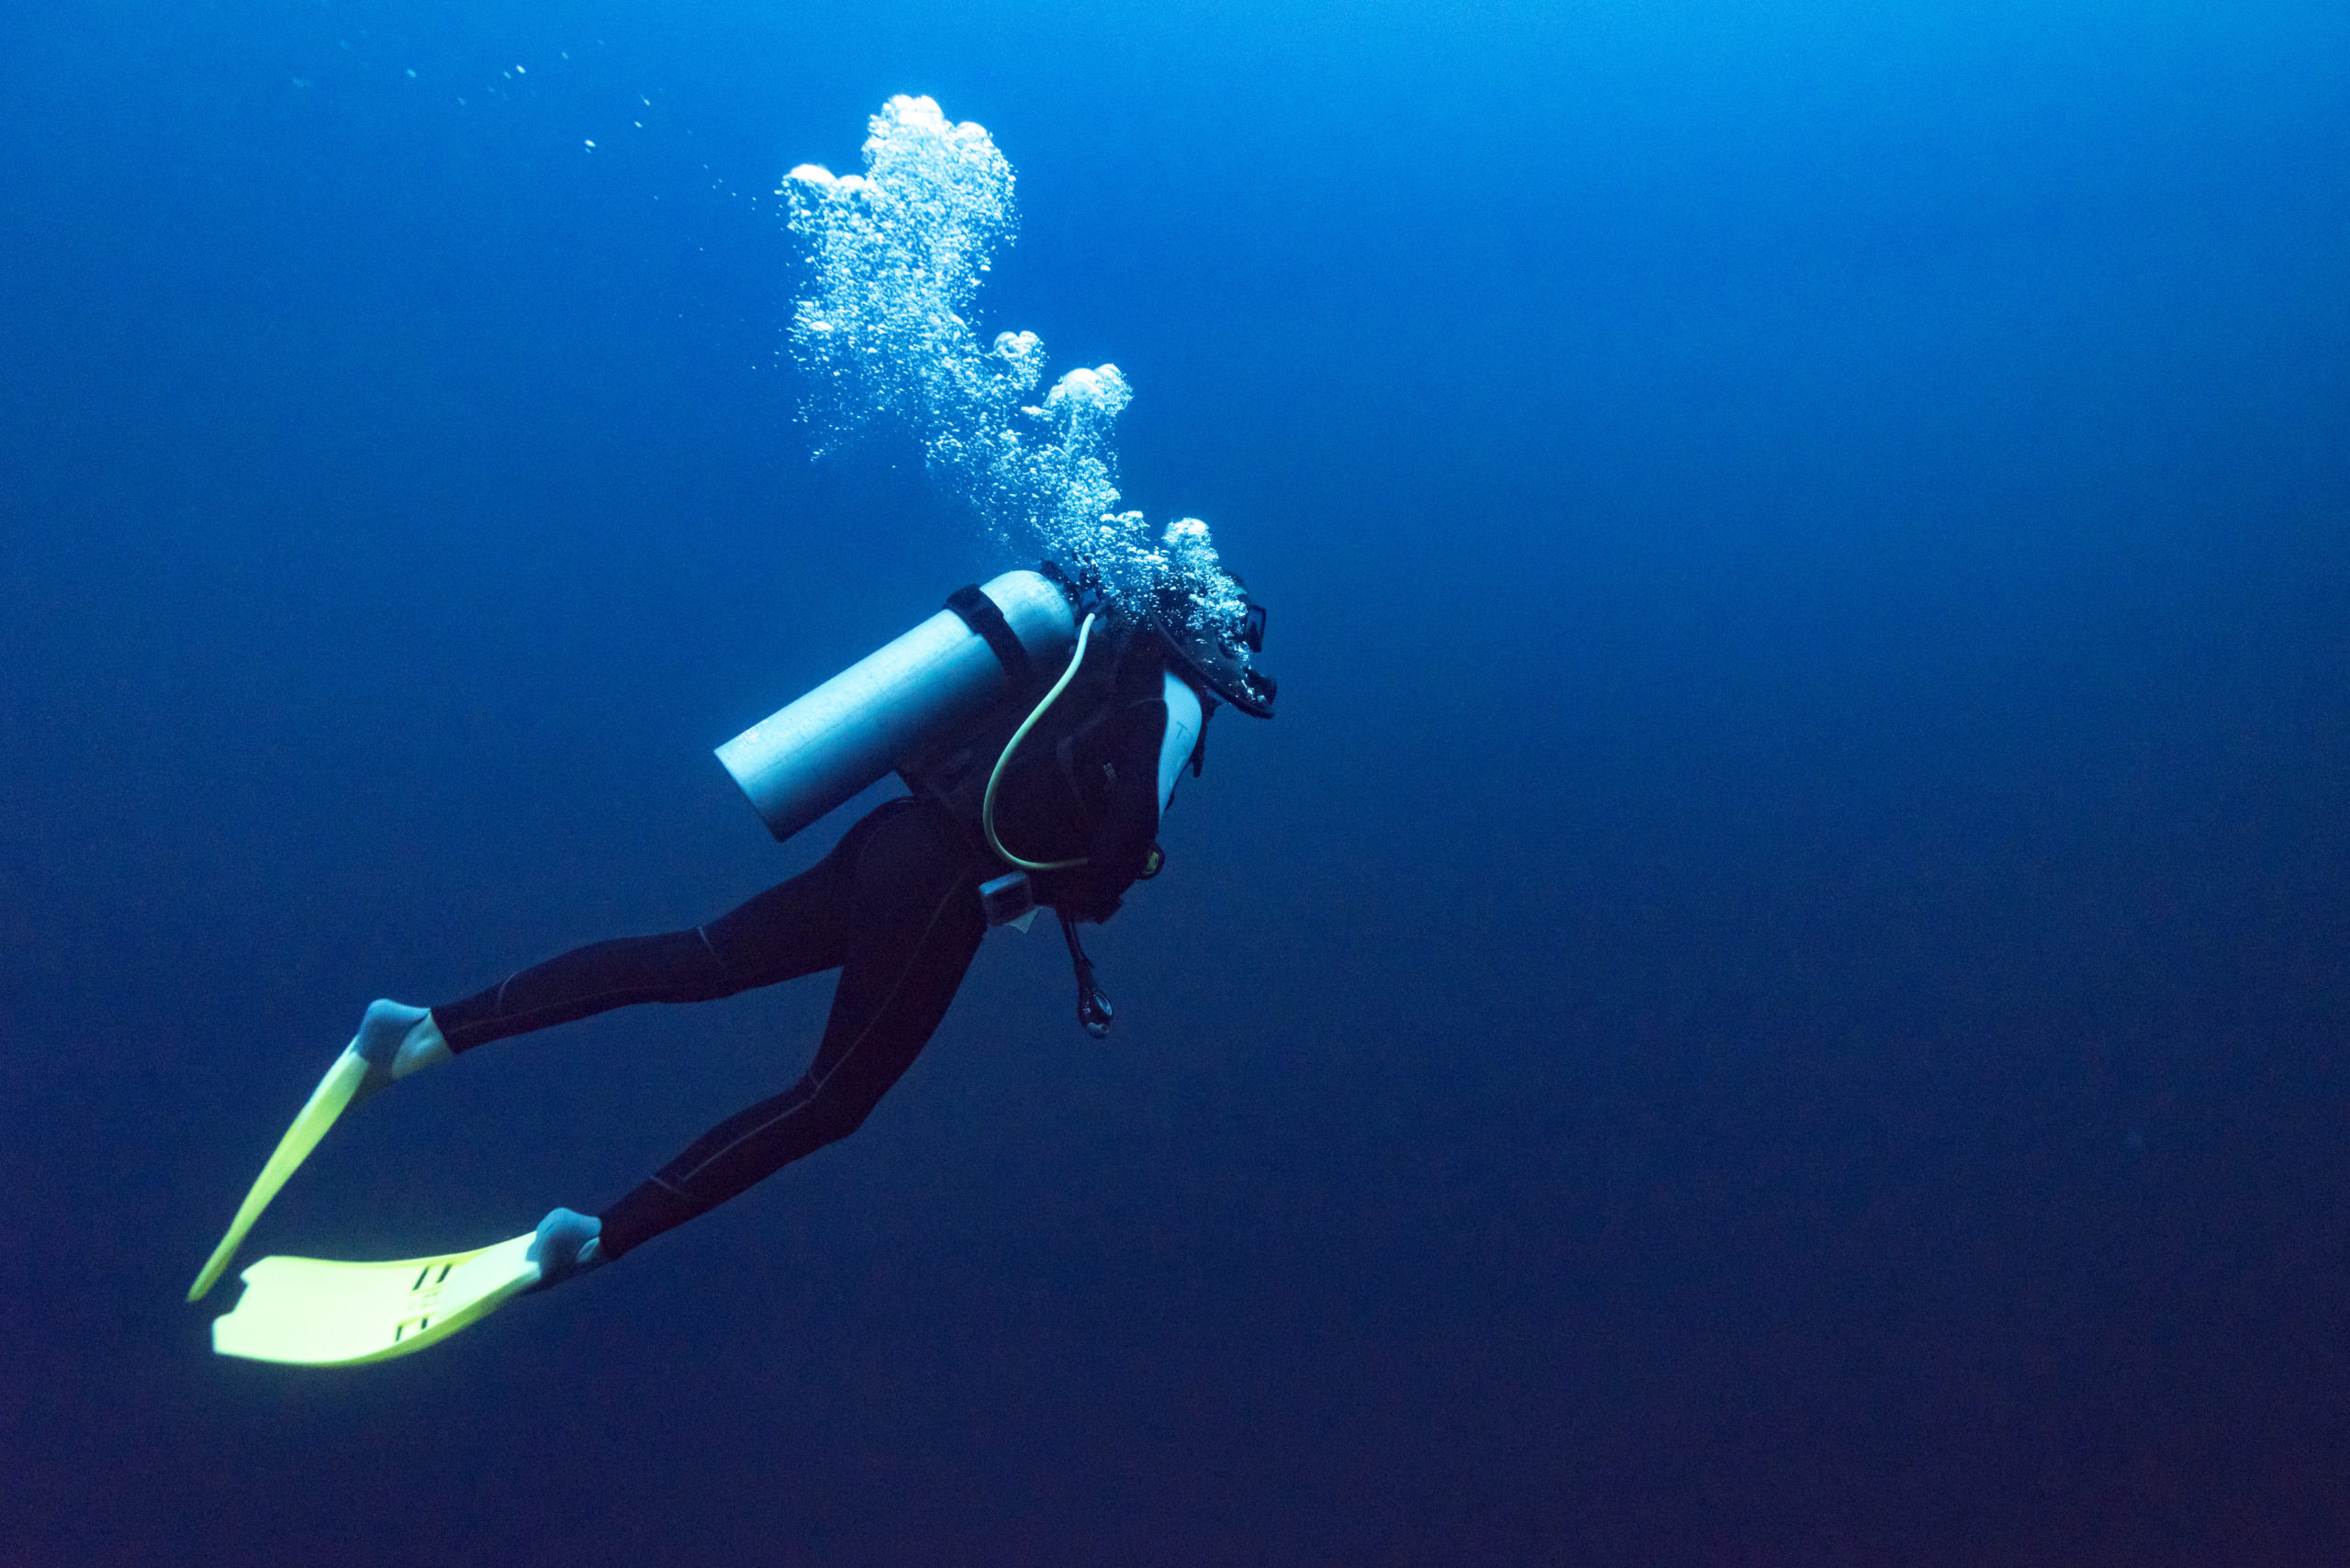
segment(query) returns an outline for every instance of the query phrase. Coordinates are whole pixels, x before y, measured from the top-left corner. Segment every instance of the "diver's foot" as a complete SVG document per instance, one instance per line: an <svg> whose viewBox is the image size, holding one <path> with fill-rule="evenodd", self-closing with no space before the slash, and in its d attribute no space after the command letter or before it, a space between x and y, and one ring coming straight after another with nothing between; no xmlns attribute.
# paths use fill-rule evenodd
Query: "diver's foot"
<svg viewBox="0 0 2350 1568"><path fill-rule="evenodd" d="M538 1225L534 1240L525 1256L540 1267L540 1280L531 1290L546 1290L610 1261L600 1247L601 1219L560 1207L552 1210Z"/></svg>
<svg viewBox="0 0 2350 1568"><path fill-rule="evenodd" d="M409 1006L381 998L369 1005L348 1051L367 1063L367 1072L352 1099L354 1104L413 1072L451 1058L452 1053L429 1009Z"/></svg>

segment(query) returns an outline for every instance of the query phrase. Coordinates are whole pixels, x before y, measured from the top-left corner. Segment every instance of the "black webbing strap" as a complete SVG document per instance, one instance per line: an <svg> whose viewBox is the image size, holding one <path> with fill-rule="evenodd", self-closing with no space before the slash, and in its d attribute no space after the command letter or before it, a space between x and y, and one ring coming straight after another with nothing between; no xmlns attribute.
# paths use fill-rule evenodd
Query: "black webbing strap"
<svg viewBox="0 0 2350 1568"><path fill-rule="evenodd" d="M997 605L976 585L966 585L948 597L945 607L957 614L973 633L983 639L997 656L1015 689L1026 683L1032 660Z"/></svg>

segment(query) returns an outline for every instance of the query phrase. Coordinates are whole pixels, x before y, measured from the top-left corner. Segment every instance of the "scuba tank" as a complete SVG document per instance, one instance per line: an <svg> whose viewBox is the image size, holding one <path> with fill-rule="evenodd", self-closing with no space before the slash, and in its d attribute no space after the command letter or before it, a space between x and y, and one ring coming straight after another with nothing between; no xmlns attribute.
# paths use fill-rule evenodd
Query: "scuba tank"
<svg viewBox="0 0 2350 1568"><path fill-rule="evenodd" d="M716 755L778 841L787 839L893 770L912 774L999 706L1065 666L1076 641L1077 624L1072 600L1060 584L1038 571L1023 568L957 591L941 611L718 748Z"/></svg>

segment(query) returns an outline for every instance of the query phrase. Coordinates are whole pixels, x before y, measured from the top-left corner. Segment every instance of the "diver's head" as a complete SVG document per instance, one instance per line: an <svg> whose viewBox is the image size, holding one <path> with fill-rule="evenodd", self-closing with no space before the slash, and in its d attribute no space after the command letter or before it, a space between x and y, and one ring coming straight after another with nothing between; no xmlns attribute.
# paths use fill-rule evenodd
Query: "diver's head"
<svg viewBox="0 0 2350 1568"><path fill-rule="evenodd" d="M1237 575L1225 574L1240 591L1238 613L1206 622L1197 611L1197 602L1178 584L1163 583L1153 604L1140 617L1140 626L1157 634L1183 676L1207 699L1225 701L1250 716L1270 719L1279 685L1271 675L1253 666L1251 655L1262 650L1268 610L1252 599ZM1099 576L1090 569L1074 577L1053 560L1040 562L1037 570L1063 590L1077 615L1111 610L1113 602Z"/></svg>
<svg viewBox="0 0 2350 1568"><path fill-rule="evenodd" d="M1252 655L1262 651L1268 610L1248 595L1242 584L1242 614L1229 622L1203 626L1184 613L1184 605L1171 590L1149 619L1186 673L1213 694L1246 714L1271 719L1279 685L1272 676L1252 666Z"/></svg>

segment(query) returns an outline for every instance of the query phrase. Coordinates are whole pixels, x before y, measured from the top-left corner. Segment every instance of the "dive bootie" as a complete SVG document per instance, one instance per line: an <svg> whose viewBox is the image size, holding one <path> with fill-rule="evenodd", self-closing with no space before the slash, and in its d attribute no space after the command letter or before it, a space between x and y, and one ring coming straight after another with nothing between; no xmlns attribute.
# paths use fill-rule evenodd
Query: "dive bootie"
<svg viewBox="0 0 2350 1568"><path fill-rule="evenodd" d="M453 1055L429 1009L409 1006L381 998L367 1007L359 1031L347 1049L367 1063L367 1071L351 1102L355 1104L416 1070L451 1059Z"/></svg>
<svg viewBox="0 0 2350 1568"><path fill-rule="evenodd" d="M547 1290L610 1261L600 1244L601 1219L560 1207L552 1210L538 1225L525 1257L539 1268L539 1279L529 1290Z"/></svg>
<svg viewBox="0 0 2350 1568"><path fill-rule="evenodd" d="M367 1007L359 1031L318 1085L280 1141L240 1207L229 1228L190 1289L188 1301L201 1300L218 1281L260 1215L348 1106L416 1070L450 1058L451 1053L429 1011L380 999Z"/></svg>

